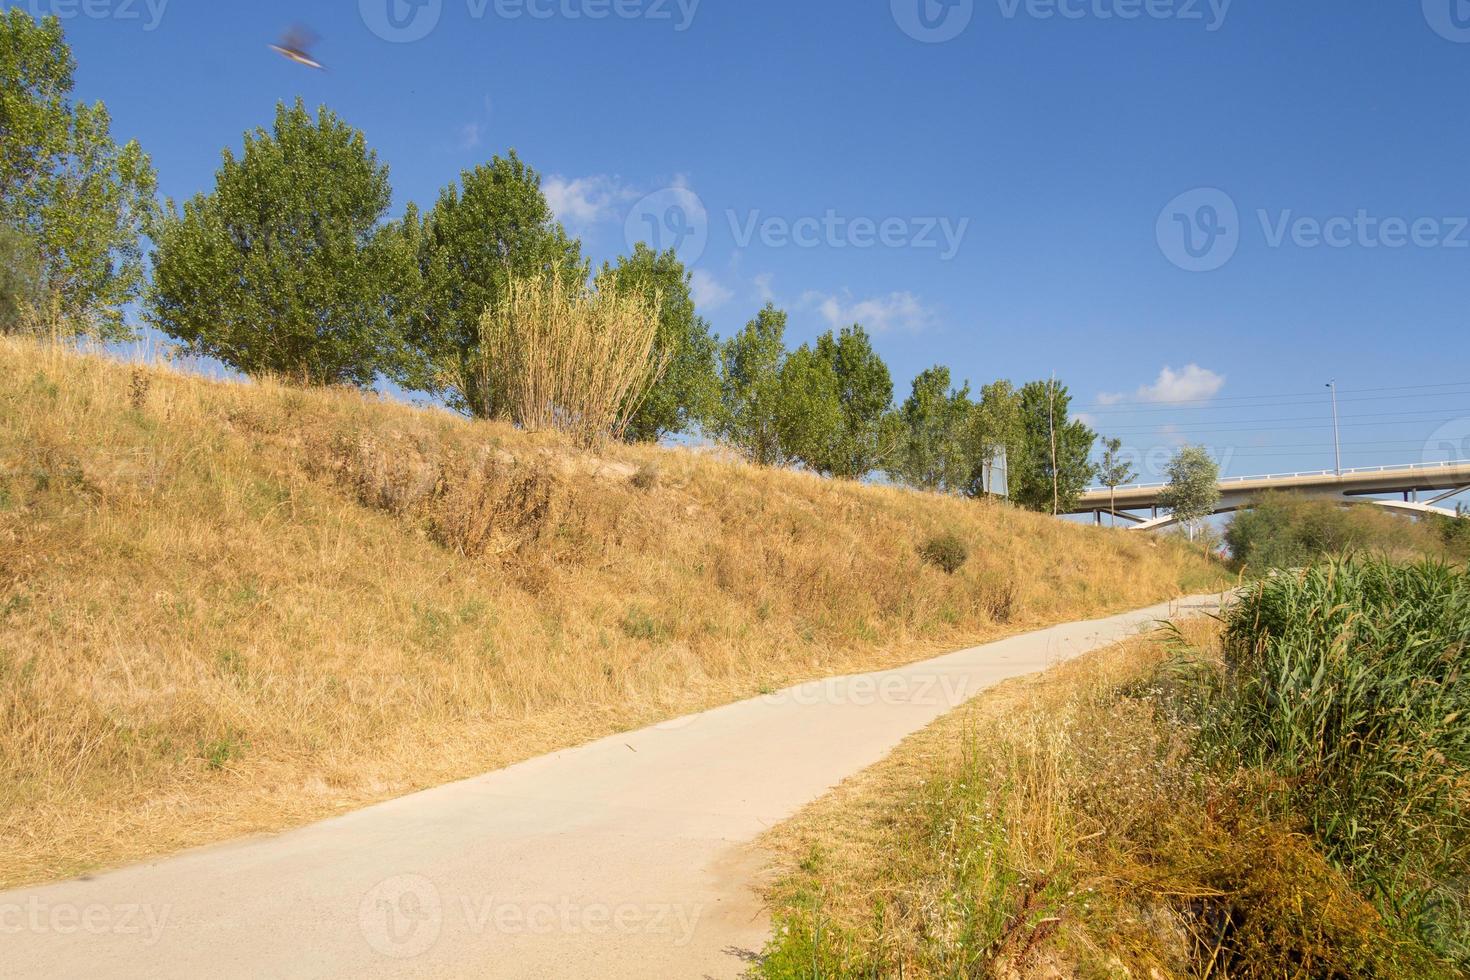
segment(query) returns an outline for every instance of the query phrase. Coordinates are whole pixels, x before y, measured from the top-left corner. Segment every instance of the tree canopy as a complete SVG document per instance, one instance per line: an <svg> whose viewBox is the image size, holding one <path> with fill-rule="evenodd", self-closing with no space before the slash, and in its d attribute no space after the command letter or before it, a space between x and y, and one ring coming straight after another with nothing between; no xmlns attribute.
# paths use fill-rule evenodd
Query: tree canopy
<svg viewBox="0 0 1470 980"><path fill-rule="evenodd" d="M1012 453L1019 444L1021 436L1021 401L1019 393L1010 381L998 380L982 387L980 397L971 414L967 439L967 451L972 462L968 492L974 496L985 496L994 492L996 487L995 472L1001 458Z"/></svg>
<svg viewBox="0 0 1470 980"><path fill-rule="evenodd" d="M666 436L688 432L715 419L720 395L717 369L718 347L707 322L697 314L692 296L691 276L672 250L659 253L640 242L631 256L620 257L615 265L605 265L598 279L615 282L618 290L640 293L647 302L658 302L660 317L655 353L667 366L662 376L637 409L624 435L632 441L655 441Z"/></svg>
<svg viewBox="0 0 1470 980"><path fill-rule="evenodd" d="M1028 382L1021 390L1018 446L1010 461L1011 498L1021 506L1041 512L1064 512L1073 506L1095 471L1090 459L1096 435L1082 421L1069 418L1070 396L1067 387L1050 381ZM1055 449L1053 453L1053 431L1055 435Z"/></svg>
<svg viewBox="0 0 1470 980"><path fill-rule="evenodd" d="M1097 478L1102 486L1108 487L1113 493L1110 503L1110 510L1113 515L1112 520L1116 523L1116 488L1136 478L1136 472L1131 463L1122 453L1123 445L1121 439L1109 438L1102 441L1103 451L1097 470Z"/></svg>
<svg viewBox="0 0 1470 980"><path fill-rule="evenodd" d="M818 338L814 356L829 365L839 411L829 437L807 462L816 471L839 478L860 479L882 466L894 456L896 433L890 419L893 399L893 384L888 367L874 349L870 337L861 325L854 324L835 335L831 330Z"/></svg>
<svg viewBox="0 0 1470 980"><path fill-rule="evenodd" d="M407 387L444 396L453 409L482 418L494 415L491 384L479 334L482 316L505 296L510 281L533 275L560 275L568 287L583 283L589 272L578 241L569 238L553 215L541 189L539 175L512 151L462 173L459 182L443 188L433 208L422 215L413 207L392 230L417 272L401 305L406 354L396 376Z"/></svg>
<svg viewBox="0 0 1470 980"><path fill-rule="evenodd" d="M968 384L952 390L950 369L936 365L922 372L913 380L910 394L898 411L903 443L896 466L896 474L911 485L924 489L963 492L970 482L974 464L966 448L973 406L970 400Z"/></svg>
<svg viewBox="0 0 1470 980"><path fill-rule="evenodd" d="M7 303L28 306L25 319L56 334L92 333L105 338L127 337L122 308L141 293L145 280L139 236L148 233L155 210L156 178L151 163L135 141L118 146L110 135L111 119L103 103L72 103L75 63L56 16L37 21L14 5L0 15L0 225L10 229L4 248L18 264L26 285L7 283ZM17 316L0 324L13 328L23 317Z"/></svg>
<svg viewBox="0 0 1470 980"><path fill-rule="evenodd" d="M1175 518L1189 529L1192 537L1200 522L1211 515L1220 499L1219 480L1219 467L1205 448L1198 446L1184 446L1177 451L1169 466L1169 483L1161 495L1160 503L1171 510Z"/></svg>
<svg viewBox="0 0 1470 980"><path fill-rule="evenodd" d="M396 364L402 346L394 329L393 306L404 293L410 268L399 238L382 232L382 222L390 204L389 171L368 147L364 136L323 106L314 120L299 99L294 106L278 105L273 131L260 129L246 136L242 157L226 150L213 193L194 196L179 212L171 206L159 229L150 310L152 321L195 353L209 355L252 375L273 374L303 383L368 385Z"/></svg>
<svg viewBox="0 0 1470 980"><path fill-rule="evenodd" d="M771 466L782 465L787 459L783 450L778 419L782 406L781 371L785 358L784 336L788 315L768 303L740 332L722 344L720 354L721 405L715 425L716 434L754 463Z"/></svg>

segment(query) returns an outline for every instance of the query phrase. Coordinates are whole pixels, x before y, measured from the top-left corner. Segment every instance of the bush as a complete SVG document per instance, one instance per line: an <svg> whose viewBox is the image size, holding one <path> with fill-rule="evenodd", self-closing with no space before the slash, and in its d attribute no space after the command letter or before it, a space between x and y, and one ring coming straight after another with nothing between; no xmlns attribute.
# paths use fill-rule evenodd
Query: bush
<svg viewBox="0 0 1470 980"><path fill-rule="evenodd" d="M632 484L637 488L644 491L651 491L657 487L660 479L660 467L655 463L650 462L640 465L631 478Z"/></svg>
<svg viewBox="0 0 1470 980"><path fill-rule="evenodd" d="M587 446L609 435L620 437L640 404L668 364L654 353L659 320L659 305L637 294L617 292L615 279L606 279L598 290L568 283L557 271L550 275L511 280L503 299L485 313L481 323L480 365L486 388L492 391L494 414L527 429L559 429Z"/></svg>
<svg viewBox="0 0 1470 980"><path fill-rule="evenodd" d="M955 574L968 561L968 547L958 535L952 532L946 532L930 537L919 549L919 555L926 562L951 575Z"/></svg>
<svg viewBox="0 0 1470 980"><path fill-rule="evenodd" d="M1470 965L1470 923L1457 913L1470 872L1470 680L1466 673L1470 641L1470 574L1436 562L1400 566L1379 559L1322 564L1298 575L1282 575L1255 585L1226 618L1225 674L1217 691L1202 702L1201 745L1218 761L1264 773L1272 799L1303 820L1331 860L1350 875L1364 893L1380 897L1384 910L1445 954Z"/></svg>
<svg viewBox="0 0 1470 980"><path fill-rule="evenodd" d="M1453 553L1443 535L1436 534L1432 522L1416 523L1413 519L1366 506L1346 508L1331 502L1275 493L1264 496L1255 508L1235 515L1224 534L1234 558L1260 571L1304 567L1317 560L1364 552L1404 558L1439 557Z"/></svg>
<svg viewBox="0 0 1470 980"><path fill-rule="evenodd" d="M185 344L189 353L214 357L253 376L276 375L302 384L370 386L395 360L398 341L392 314L413 271L399 240L381 227L392 201L388 167L380 163L361 134L323 106L314 120L299 99L293 107L278 105L273 130L247 133L243 156L226 150L213 193L197 195L165 215L155 232L154 278L148 316L155 326Z"/></svg>

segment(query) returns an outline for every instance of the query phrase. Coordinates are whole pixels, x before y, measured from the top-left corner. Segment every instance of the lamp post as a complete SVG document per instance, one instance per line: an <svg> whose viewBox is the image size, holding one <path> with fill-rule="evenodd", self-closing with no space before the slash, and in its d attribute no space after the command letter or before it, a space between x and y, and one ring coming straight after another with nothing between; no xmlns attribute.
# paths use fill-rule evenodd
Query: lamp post
<svg viewBox="0 0 1470 980"><path fill-rule="evenodd" d="M1336 382L1332 380L1326 386L1331 390L1332 396L1334 437L1336 468L1336 473L1340 478L1343 472L1342 465L1340 429Z"/></svg>

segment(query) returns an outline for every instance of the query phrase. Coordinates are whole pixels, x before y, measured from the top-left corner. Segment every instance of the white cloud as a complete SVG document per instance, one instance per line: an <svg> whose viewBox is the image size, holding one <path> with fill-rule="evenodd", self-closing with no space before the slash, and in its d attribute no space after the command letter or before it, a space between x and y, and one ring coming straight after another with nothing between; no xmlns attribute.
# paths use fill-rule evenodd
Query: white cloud
<svg viewBox="0 0 1470 980"><path fill-rule="evenodd" d="M480 123L472 122L463 126L460 131L460 147L466 150L473 149L479 146L482 140L482 129Z"/></svg>
<svg viewBox="0 0 1470 980"><path fill-rule="evenodd" d="M837 328L859 323L871 332L880 333L896 328L911 331L921 330L933 321L933 311L923 305L917 297L906 291L858 301L847 301L840 297L808 292L803 297L802 306L815 306L832 327Z"/></svg>
<svg viewBox="0 0 1470 980"><path fill-rule="evenodd" d="M719 282L712 274L702 269L695 269L692 274L691 284L693 300L698 308L711 310L717 309L733 298L734 293Z"/></svg>
<svg viewBox="0 0 1470 980"><path fill-rule="evenodd" d="M753 281L758 297L762 303L774 302L775 298L773 287L773 273L764 273L755 277Z"/></svg>
<svg viewBox="0 0 1470 980"><path fill-rule="evenodd" d="M1192 363L1178 372L1166 365L1161 371L1155 383L1142 386L1130 395L1122 393L1103 393L1097 398L1102 405L1113 405L1128 401L1167 404L1208 400L1218 394L1226 382L1226 377Z"/></svg>
<svg viewBox="0 0 1470 980"><path fill-rule="evenodd" d="M558 219L570 227L586 227L602 221L620 219L618 205L638 196L636 191L624 184L616 176L596 175L574 178L552 175L543 181L542 190L552 211Z"/></svg>

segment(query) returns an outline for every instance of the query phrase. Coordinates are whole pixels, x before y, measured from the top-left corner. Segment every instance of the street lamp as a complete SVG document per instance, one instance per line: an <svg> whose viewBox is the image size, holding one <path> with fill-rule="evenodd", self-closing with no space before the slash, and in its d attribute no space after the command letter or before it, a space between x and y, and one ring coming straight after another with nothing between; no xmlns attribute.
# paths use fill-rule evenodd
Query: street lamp
<svg viewBox="0 0 1470 980"><path fill-rule="evenodd" d="M1336 473L1340 478L1343 472L1342 467L1340 427L1339 420L1336 381L1332 380L1325 386L1332 391L1333 422L1336 465Z"/></svg>

